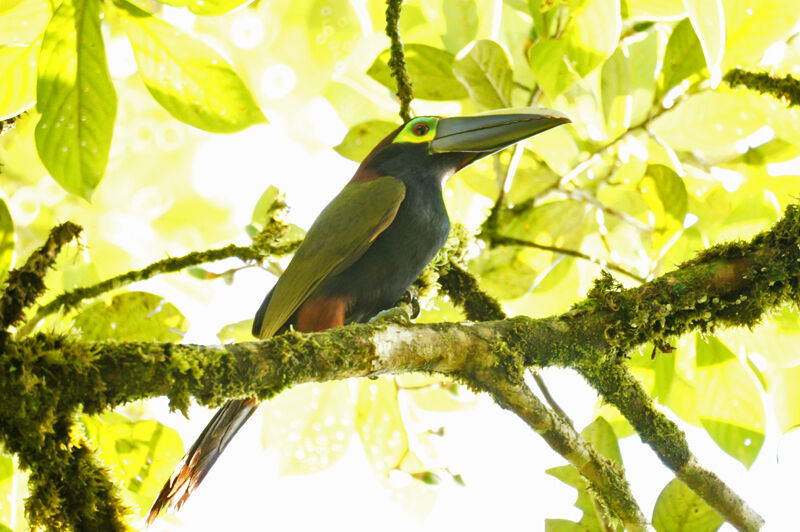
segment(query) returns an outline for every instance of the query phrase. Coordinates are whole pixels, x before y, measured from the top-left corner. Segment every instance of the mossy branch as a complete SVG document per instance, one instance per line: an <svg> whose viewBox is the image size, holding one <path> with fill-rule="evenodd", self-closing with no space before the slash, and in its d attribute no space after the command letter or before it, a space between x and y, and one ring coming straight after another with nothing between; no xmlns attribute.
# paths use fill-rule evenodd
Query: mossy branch
<svg viewBox="0 0 800 532"><path fill-rule="evenodd" d="M495 298L481 290L475 277L457 264L450 263L438 279L443 291L447 294L455 304L463 309L468 320L475 321L488 321L505 319L506 315L499 303Z"/></svg>
<svg viewBox="0 0 800 532"><path fill-rule="evenodd" d="M639 287L624 290L607 275L598 282L585 301L563 315L538 320L525 317L470 324L358 324L313 334L289 333L260 342L246 342L218 347L139 342L121 343L82 342L42 334L8 343L0 358L0 386L6 399L0 405L0 441L9 451L19 454L21 464L49 482L46 489L68 499L61 502L86 511L86 504L71 498L64 468L75 460L47 461L45 449L68 442L69 421L78 409L90 414L146 397L168 396L173 408L186 409L192 396L204 405L217 405L231 397L253 396L264 400L295 384L421 370L448 375L495 394L500 404L521 412L533 404L522 388L524 370L529 367L557 366L574 368L625 416L670 469L739 530L758 530L764 521L716 476L699 466L678 427L661 414L625 366L623 354L647 342L658 342L695 330L710 332L721 326L754 326L768 310L800 299L800 207L790 205L781 221L752 240L713 247L679 268ZM568 430L565 423L553 434Z"/></svg>
<svg viewBox="0 0 800 532"><path fill-rule="evenodd" d="M390 57L388 65L397 84L397 96L400 103L400 109L399 113L404 122L411 120L410 103L413 98L413 91L411 82L406 69L403 44L399 32L399 22L402 4L402 0L387 0L386 19L385 31L391 42L390 49Z"/></svg>
<svg viewBox="0 0 800 532"><path fill-rule="evenodd" d="M604 458L575 431L570 419L551 395L542 378L534 370L534 379L551 408L540 402L525 383L510 383L502 375L483 383L472 383L476 388L488 391L499 405L514 412L544 439L551 448L566 458L593 487L597 495L623 523L627 530L645 530L647 522L632 495L623 470ZM454 262L450 262L439 277L439 282L443 290L455 304L463 309L468 319L472 321L484 321L505 320L507 316L497 300L481 290L475 277Z"/></svg>
<svg viewBox="0 0 800 532"><path fill-rule="evenodd" d="M2 331L0 343L6 338L8 328L18 323L23 319L25 309L31 305L41 296L45 289L44 278L48 270L53 264L62 247L79 236L82 228L70 222L66 222L57 226L52 229L48 238L42 246L33 252L22 267L9 272L6 282L6 287L0 300L0 327Z"/></svg>
<svg viewBox="0 0 800 532"><path fill-rule="evenodd" d="M527 367L557 366L574 368L626 416L645 442L649 444L676 475L740 530L757 530L763 520L713 474L699 467L678 427L658 412L641 386L628 372L622 355L645 342L659 342L695 330L709 332L720 326L755 326L766 311L800 299L800 208L790 205L781 221L749 242L720 245L705 251L674 271L641 286L624 291L608 274L598 281L586 300L563 315L537 320L523 317L472 324L401 325L395 323L356 325L308 335L289 333L264 341L214 347L157 343L91 343L44 335L8 342L0 358L0 388L7 399L0 405L1 444L19 456L22 466L31 470L34 481L28 513L41 524L88 518L81 511L119 521L124 513L110 496L101 498L108 484L103 471L80 457L84 445L70 436L73 414L80 409L89 414L145 397L168 396L174 408L186 409L191 395L203 404L215 405L231 397L255 396L263 400L297 383L418 370L432 371L457 378L494 394L500 404L523 413L535 405L522 387L522 375ZM75 499L79 486L66 485L75 467L85 472L93 491ZM568 444L581 446L580 440L569 437ZM617 479L615 475L598 474L600 478ZM50 513L36 512L36 508L51 508ZM605 466L591 462L599 473ZM633 510L631 523L638 522Z"/></svg>
<svg viewBox="0 0 800 532"><path fill-rule="evenodd" d="M724 80L728 82L732 88L741 85L764 94L769 94L783 101L790 106L800 106L800 80L795 79L790 73L783 77L777 77L765 72L751 72L737 68L730 71L725 75Z"/></svg>

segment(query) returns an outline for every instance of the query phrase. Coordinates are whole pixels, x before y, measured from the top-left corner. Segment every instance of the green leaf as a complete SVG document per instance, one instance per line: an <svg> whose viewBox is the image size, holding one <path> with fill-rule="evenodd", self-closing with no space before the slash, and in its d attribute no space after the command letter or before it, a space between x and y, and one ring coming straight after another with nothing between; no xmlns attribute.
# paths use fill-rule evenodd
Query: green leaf
<svg viewBox="0 0 800 532"><path fill-rule="evenodd" d="M574 200L560 200L541 204L534 207L510 212L501 218L500 233L505 236L542 244L577 249L584 236L584 226L588 210L587 205L582 202Z"/></svg>
<svg viewBox="0 0 800 532"><path fill-rule="evenodd" d="M427 45L414 43L405 45L405 57L408 75L412 81L415 96L422 99L433 100L456 100L465 98L469 95L464 87L456 78L453 72L453 55L449 52ZM387 64L391 52L387 49L378 56L367 71L368 75L395 93L397 92L396 83Z"/></svg>
<svg viewBox="0 0 800 532"><path fill-rule="evenodd" d="M549 37L546 24L545 23L544 15L542 11L543 7L543 0L528 0L528 10L534 22L534 31L536 32L536 36L541 39L545 39Z"/></svg>
<svg viewBox="0 0 800 532"><path fill-rule="evenodd" d="M484 252L470 262L470 270L479 276L481 288L501 300L509 300L521 297L530 291L537 276L537 272L525 261L520 256L521 252L518 247L508 246L498 246Z"/></svg>
<svg viewBox="0 0 800 532"><path fill-rule="evenodd" d="M721 79L721 68L722 60L725 50L725 14L722 4L722 0L684 0L684 5L688 12L692 25L699 40L706 60L706 64L714 87Z"/></svg>
<svg viewBox="0 0 800 532"><path fill-rule="evenodd" d="M436 412L446 412L474 408L477 404L477 396L451 381L446 380L442 377L418 373L397 375L397 384L405 396L410 398L419 407L426 410Z"/></svg>
<svg viewBox="0 0 800 532"><path fill-rule="evenodd" d="M153 420L131 421L119 414L111 412L97 417L82 416L82 422L90 440L96 448L102 463L108 467L113 477L126 488L126 498L138 505L142 514L147 510L184 452L182 441L176 431Z"/></svg>
<svg viewBox="0 0 800 532"><path fill-rule="evenodd" d="M659 33L655 29L647 32L644 38L630 42L624 41L623 46L627 51L631 79L632 99L630 125L634 126L642 123L647 119L652 105L656 88L656 79L660 49L659 44Z"/></svg>
<svg viewBox="0 0 800 532"><path fill-rule="evenodd" d="M270 185L262 194L254 206L251 216L251 223L259 226L263 226L268 217L275 207L278 200L283 198L280 191L275 185Z"/></svg>
<svg viewBox="0 0 800 532"><path fill-rule="evenodd" d="M477 4L475 0L444 0L442 4L442 11L445 19L446 31L442 36L442 40L447 50L453 53L455 53L477 37L479 21Z"/></svg>
<svg viewBox="0 0 800 532"><path fill-rule="evenodd" d="M228 343L248 341L253 341L252 329L253 319L248 319L224 326L217 334L217 336L223 344Z"/></svg>
<svg viewBox="0 0 800 532"><path fill-rule="evenodd" d="M39 53L40 41L28 45L0 45L0 72L4 73L0 81L0 121L20 114L34 105L36 96L36 59Z"/></svg>
<svg viewBox="0 0 800 532"><path fill-rule="evenodd" d="M199 15L220 15L228 12L240 6L251 3L254 0L163 0L162 3L176 7L187 7L193 13Z"/></svg>
<svg viewBox="0 0 800 532"><path fill-rule="evenodd" d="M332 148L342 156L360 163L379 142L398 127L397 123L381 120L371 120L357 124L350 129L340 144Z"/></svg>
<svg viewBox="0 0 800 532"><path fill-rule="evenodd" d="M14 532L13 530L4 524L2 523L0 523L0 532Z"/></svg>
<svg viewBox="0 0 800 532"><path fill-rule="evenodd" d="M29 530L25 517L25 500L28 496L28 481L29 475L16 467L12 457L5 454L0 445L0 502L0 532L4 530L2 523L14 523L17 531ZM12 530L6 526L5 530Z"/></svg>
<svg viewBox="0 0 800 532"><path fill-rule="evenodd" d="M622 439L627 437L636 433L628 421L619 411L616 407L600 399L596 402L591 415L596 418L602 416L611 426L618 439Z"/></svg>
<svg viewBox="0 0 800 532"><path fill-rule="evenodd" d="M787 38L800 17L800 3L782 0L762 0L755 2L748 0L725 0L723 4L725 20L726 47L723 62L723 71L736 66L757 63L768 47Z"/></svg>
<svg viewBox="0 0 800 532"><path fill-rule="evenodd" d="M11 457L4 454L0 454L0 483L6 480L12 476L14 472L14 467L13 460Z"/></svg>
<svg viewBox="0 0 800 532"><path fill-rule="evenodd" d="M508 56L502 47L498 43L488 40L478 40L466 48L453 63L453 70L457 78L466 86L472 100L482 107L488 109L506 108L511 106L511 93L513 85L513 73Z"/></svg>
<svg viewBox="0 0 800 532"><path fill-rule="evenodd" d="M263 448L277 451L281 474L289 475L317 473L330 467L345 454L353 433L354 410L348 383L344 380L318 384L314 383L300 385L284 392L270 400L264 405L262 440Z"/></svg>
<svg viewBox="0 0 800 532"><path fill-rule="evenodd" d="M349 0L313 0L310 4L307 11L304 31L312 57L318 61L320 65L326 68L346 60L349 54L357 45L362 33L358 14Z"/></svg>
<svg viewBox="0 0 800 532"><path fill-rule="evenodd" d="M13 10L26 0L0 0L0 14L3 14Z"/></svg>
<svg viewBox="0 0 800 532"><path fill-rule="evenodd" d="M601 73L601 99L606 128L607 138L615 138L627 130L631 122L632 102L631 65L622 48L617 48L614 54L604 63Z"/></svg>
<svg viewBox="0 0 800 532"><path fill-rule="evenodd" d="M573 530L577 532L595 531L600 532L608 530L595 511L603 506L597 504L587 482L573 465L567 465L547 470L546 472L578 490L578 497L575 503L576 507L583 511L583 516L578 523L565 520L546 520L546 530L550 531ZM581 432L581 436L595 448L600 454L614 461L621 466L622 460L617 438L611 425L602 417L598 417ZM621 530L621 527L612 525L612 530Z"/></svg>
<svg viewBox="0 0 800 532"><path fill-rule="evenodd" d="M0 6L0 45L28 45L39 39L43 31L51 18L51 7L47 0L2 0ZM20 21L25 21L21 25Z"/></svg>
<svg viewBox="0 0 800 532"><path fill-rule="evenodd" d="M745 90L731 91L716 90L702 92L692 96L654 121L650 127L652 132L674 150L706 153L714 156L717 160L739 155L736 149L736 142L750 135L765 125L765 120L770 120L770 125L778 132L780 116L791 117L790 113L774 111L776 104L768 101L762 96Z"/></svg>
<svg viewBox="0 0 800 532"><path fill-rule="evenodd" d="M763 443L766 424L764 410L759 390L752 376L730 350L716 338L704 339L698 334L696 340L696 375L697 397L696 412L703 426L715 442L727 453L749 467L757 456Z"/></svg>
<svg viewBox="0 0 800 532"><path fill-rule="evenodd" d="M75 319L75 327L81 330L81 337L85 340L169 341L179 341L188 328L187 321L181 312L173 305L157 295L145 292L126 292L113 297L110 304L100 301L96 302L79 313Z"/></svg>
<svg viewBox="0 0 800 532"><path fill-rule="evenodd" d="M531 151L542 161L556 173L563 175L570 171L579 161L582 150L577 144L574 135L574 131L570 125L549 130L546 135L536 135L527 139L525 143L526 149Z"/></svg>
<svg viewBox="0 0 800 532"><path fill-rule="evenodd" d="M629 13L629 17L633 19L639 19L657 21L665 20L666 21L679 19L685 17L685 9L682 0L627 0Z"/></svg>
<svg viewBox="0 0 800 532"><path fill-rule="evenodd" d="M6 274L12 265L13 255L15 244L15 234L13 220L5 202L0 198L0 279L4 279Z"/></svg>
<svg viewBox="0 0 800 532"><path fill-rule="evenodd" d="M176 118L195 127L211 132L224 133L236 132L266 120L248 88L223 57L203 42L129 4L125 4L121 12L125 15L124 25L132 46L140 74L148 90L157 102Z"/></svg>
<svg viewBox="0 0 800 532"><path fill-rule="evenodd" d="M800 392L800 366L778 369L770 372L770 386L769 390L778 424L782 432L786 433L800 427Z"/></svg>
<svg viewBox="0 0 800 532"><path fill-rule="evenodd" d="M100 29L99 0L64 0L55 12L44 33L39 57L37 87L37 108L42 115L36 127L35 136L37 150L43 163L55 180L67 190L88 200L103 176L108 158L116 110L117 99L107 66L104 47Z"/></svg>
<svg viewBox="0 0 800 532"><path fill-rule="evenodd" d="M612 54L617 47L620 37L622 26L620 0L594 0L590 2L585 2L572 13L572 18L562 38L567 45L566 52L579 76L584 77L596 68Z"/></svg>
<svg viewBox="0 0 800 532"><path fill-rule="evenodd" d="M592 444L597 451L604 456L614 461L622 467L622 458L617 437L611 425L602 417L598 417L581 432L581 436L588 442Z"/></svg>
<svg viewBox="0 0 800 532"><path fill-rule="evenodd" d="M728 347L715 337L711 337L707 340L702 338L701 336L697 336L696 341L696 365L698 368L716 365L732 360L736 359L735 355Z"/></svg>
<svg viewBox="0 0 800 532"><path fill-rule="evenodd" d="M713 532L719 529L724 521L710 506L691 490L680 480L676 478L667 484L658 497L654 510L652 522L657 532Z"/></svg>
<svg viewBox="0 0 800 532"><path fill-rule="evenodd" d="M659 96L663 96L668 91L688 78L692 82L705 73L705 61L700 43L688 17L677 24L670 35L666 48L659 87Z"/></svg>
<svg viewBox="0 0 800 532"><path fill-rule="evenodd" d="M355 424L368 459L377 473L385 475L400 466L409 450L408 437L397 400L397 386L391 378L380 378L375 380L359 379Z"/></svg>
<svg viewBox="0 0 800 532"><path fill-rule="evenodd" d="M575 83L579 78L567 56L567 43L560 39L541 41L533 45L528 51L529 65L539 86L551 100Z"/></svg>
<svg viewBox="0 0 800 532"><path fill-rule="evenodd" d="M381 102L375 100L367 97L358 90L347 84L333 81L326 85L322 95L333 105L339 118L346 126L351 127L363 121L363 117L380 116L384 111Z"/></svg>
<svg viewBox="0 0 800 532"><path fill-rule="evenodd" d="M546 519L544 529L548 532L559 532L563 531L580 532L603 532L608 529L601 522L596 510L597 506L590 492L588 482L583 478L575 467L571 465L566 465L548 469L546 473L560 480L566 484L578 490L578 496L574 504L584 514L578 523L561 519ZM614 526L613 530L622 530Z"/></svg>
<svg viewBox="0 0 800 532"><path fill-rule="evenodd" d="M546 165L540 163L530 150L525 150L517 168L517 172L514 176L512 185L507 193L508 202L512 205L517 205L533 197L554 186L560 177ZM474 168L474 164L467 168ZM495 184L496 189L499 185ZM496 198L496 195L491 198Z"/></svg>
<svg viewBox="0 0 800 532"><path fill-rule="evenodd" d="M670 242L674 235L682 230L688 206L688 194L684 183L674 170L666 166L658 164L647 166L645 177L640 182L639 187L645 201L655 218L655 231L652 236L652 248L657 256L665 245Z"/></svg>
<svg viewBox="0 0 800 532"><path fill-rule="evenodd" d="M654 361L652 361L652 366L655 376L653 391L654 398L658 399L662 404L666 404L666 402L669 397L675 377L675 356L671 353L657 353Z"/></svg>
<svg viewBox="0 0 800 532"><path fill-rule="evenodd" d="M732 423L705 418L701 418L701 425L718 446L729 455L741 462L745 467L749 468L757 457L765 439L765 434L763 430L754 430Z"/></svg>
<svg viewBox="0 0 800 532"><path fill-rule="evenodd" d="M745 347L749 355L756 353L764 358L768 364L768 368L781 369L791 368L800 365L800 352L797 348L800 343L800 325L797 312L791 308L787 307L772 315L770 319L761 324L752 331L739 328L726 331L724 335L725 341L731 345L741 345Z"/></svg>

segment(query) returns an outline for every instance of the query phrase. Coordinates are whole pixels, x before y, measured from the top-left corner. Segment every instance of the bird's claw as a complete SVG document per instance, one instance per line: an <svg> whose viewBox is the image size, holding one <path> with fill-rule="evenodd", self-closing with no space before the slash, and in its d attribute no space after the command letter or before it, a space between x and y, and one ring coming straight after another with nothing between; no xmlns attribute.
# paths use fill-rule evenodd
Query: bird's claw
<svg viewBox="0 0 800 532"><path fill-rule="evenodd" d="M394 323L406 324L410 323L410 317L405 305L397 306L380 312L369 320L369 324Z"/></svg>

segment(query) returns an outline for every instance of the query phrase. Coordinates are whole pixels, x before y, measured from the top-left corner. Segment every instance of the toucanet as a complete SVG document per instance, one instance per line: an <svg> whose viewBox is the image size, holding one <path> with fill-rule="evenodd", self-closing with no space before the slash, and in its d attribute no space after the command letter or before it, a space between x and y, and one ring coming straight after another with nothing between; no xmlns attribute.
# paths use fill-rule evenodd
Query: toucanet
<svg viewBox="0 0 800 532"><path fill-rule="evenodd" d="M473 162L527 138L568 122L568 118L557 111L540 108L516 108L460 117L416 117L394 131L375 146L340 193L326 206L312 225L286 269L257 311L252 330L254 336L264 339L292 328L302 332L312 332L368 320L376 314L395 305L448 238L450 224L443 199L443 185L448 177ZM150 510L147 523L152 522L165 505L174 505L179 508L200 483L233 437L259 405L255 398L230 400L221 407L189 450L173 476L168 480Z"/></svg>

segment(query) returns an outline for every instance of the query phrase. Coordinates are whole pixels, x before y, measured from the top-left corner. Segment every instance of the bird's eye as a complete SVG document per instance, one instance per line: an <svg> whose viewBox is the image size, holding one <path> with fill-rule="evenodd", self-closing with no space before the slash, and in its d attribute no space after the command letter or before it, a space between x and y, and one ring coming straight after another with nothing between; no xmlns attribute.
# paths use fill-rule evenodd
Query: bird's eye
<svg viewBox="0 0 800 532"><path fill-rule="evenodd" d="M427 124L423 123L418 123L413 127L413 131L415 135L420 136L424 136L429 131L429 127Z"/></svg>

